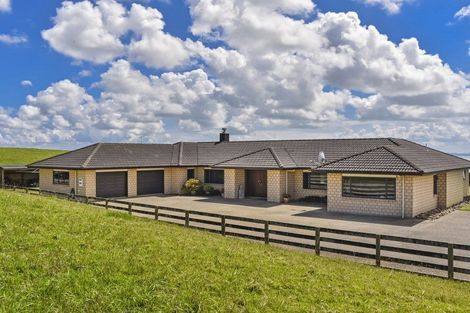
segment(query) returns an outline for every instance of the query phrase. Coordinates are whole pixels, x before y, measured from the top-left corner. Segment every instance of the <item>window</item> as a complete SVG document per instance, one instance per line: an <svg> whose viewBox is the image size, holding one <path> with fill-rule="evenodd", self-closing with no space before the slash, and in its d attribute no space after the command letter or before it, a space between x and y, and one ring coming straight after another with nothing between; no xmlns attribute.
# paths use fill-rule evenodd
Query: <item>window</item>
<svg viewBox="0 0 470 313"><path fill-rule="evenodd" d="M187 172L187 178L188 180L191 179L195 178L195 170L193 169L188 169Z"/></svg>
<svg viewBox="0 0 470 313"><path fill-rule="evenodd" d="M206 169L204 172L204 183L220 184L224 184L224 171L222 170L210 170Z"/></svg>
<svg viewBox="0 0 470 313"><path fill-rule="evenodd" d="M53 184L60 185L69 185L69 172L63 171L53 171Z"/></svg>
<svg viewBox="0 0 470 313"><path fill-rule="evenodd" d="M319 189L326 190L327 188L327 175L322 173L307 172L303 172L303 188L306 189Z"/></svg>
<svg viewBox="0 0 470 313"><path fill-rule="evenodd" d="M433 178L433 191L434 195L437 195L438 193L438 175L434 175Z"/></svg>
<svg viewBox="0 0 470 313"><path fill-rule="evenodd" d="M344 197L353 197L366 198L379 199L396 200L396 178L363 177L343 177L342 182L342 193Z"/></svg>

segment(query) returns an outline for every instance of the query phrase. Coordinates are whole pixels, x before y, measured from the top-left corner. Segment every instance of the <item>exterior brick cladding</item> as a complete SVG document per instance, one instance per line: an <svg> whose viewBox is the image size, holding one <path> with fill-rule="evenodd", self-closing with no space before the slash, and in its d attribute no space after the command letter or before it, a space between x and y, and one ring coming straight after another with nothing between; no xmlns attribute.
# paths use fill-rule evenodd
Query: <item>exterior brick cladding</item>
<svg viewBox="0 0 470 313"><path fill-rule="evenodd" d="M137 195L137 170L135 169L129 169L128 172L128 176L127 180L128 184L128 197L136 197Z"/></svg>
<svg viewBox="0 0 470 313"><path fill-rule="evenodd" d="M184 184L187 180L187 168L179 168L173 167L175 168L164 168L164 194L180 194L182 188Z"/></svg>
<svg viewBox="0 0 470 313"><path fill-rule="evenodd" d="M289 184L293 184L292 189L294 191L288 191L291 196L293 200L301 199L307 197L313 196L320 197L326 197L327 195L327 190L311 189L304 189L303 186L303 172L305 171L299 170L295 170L292 175L289 176L289 179L293 178L293 182L289 182Z"/></svg>
<svg viewBox="0 0 470 313"><path fill-rule="evenodd" d="M438 195L434 195L434 175L426 175L424 176L417 176L409 177L413 179L413 207L412 205L413 210L412 217L417 215L437 208L438 204Z"/></svg>
<svg viewBox="0 0 470 313"><path fill-rule="evenodd" d="M403 176L396 176L396 200L368 199L364 198L342 197L342 174L334 173L329 173L327 178L328 186L328 202L327 211L332 212L359 214L371 215L388 216L401 217L402 213L402 184L405 180L405 216L410 216L412 213L410 204L412 203L410 190L412 190L412 180L408 179L403 180Z"/></svg>
<svg viewBox="0 0 470 313"><path fill-rule="evenodd" d="M446 180L447 184L446 197L447 195L446 206L449 207L463 201L464 194L463 193L463 185L468 186L468 181L463 178L463 169L459 170L447 172L447 176Z"/></svg>
<svg viewBox="0 0 470 313"><path fill-rule="evenodd" d="M279 203L282 202L282 196L286 191L286 170L267 170L267 201Z"/></svg>
<svg viewBox="0 0 470 313"><path fill-rule="evenodd" d="M238 199L240 196L239 192L240 186L245 186L245 169L225 169L224 174L224 197L228 199Z"/></svg>
<svg viewBox="0 0 470 313"><path fill-rule="evenodd" d="M96 195L96 175L95 171L91 170L69 170L69 185L61 185L53 184L53 169L39 169L39 188L43 190L64 193L70 193L71 189L74 188L77 195L93 197ZM81 187L79 184L80 178L84 184Z"/></svg>

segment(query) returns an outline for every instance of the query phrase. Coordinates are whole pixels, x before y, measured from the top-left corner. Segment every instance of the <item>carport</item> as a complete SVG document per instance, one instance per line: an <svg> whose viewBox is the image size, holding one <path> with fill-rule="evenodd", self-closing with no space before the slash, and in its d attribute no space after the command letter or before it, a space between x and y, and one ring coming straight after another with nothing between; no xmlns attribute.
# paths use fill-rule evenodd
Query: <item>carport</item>
<svg viewBox="0 0 470 313"><path fill-rule="evenodd" d="M29 168L26 165L19 164L15 165L0 165L0 184L2 187L6 185L18 186L29 187L34 187L38 186L39 182L39 174L37 169Z"/></svg>

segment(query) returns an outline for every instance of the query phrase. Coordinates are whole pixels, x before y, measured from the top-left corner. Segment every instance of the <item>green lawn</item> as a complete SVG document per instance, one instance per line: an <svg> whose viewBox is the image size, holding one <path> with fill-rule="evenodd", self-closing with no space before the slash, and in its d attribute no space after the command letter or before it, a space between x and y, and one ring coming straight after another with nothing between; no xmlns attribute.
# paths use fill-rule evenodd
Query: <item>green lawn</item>
<svg viewBox="0 0 470 313"><path fill-rule="evenodd" d="M293 251L190 229L175 225L144 219L60 200L4 191L0 191L0 312L326 312L468 312L470 307L470 284L381 269L344 260L317 257L313 254Z"/></svg>
<svg viewBox="0 0 470 313"><path fill-rule="evenodd" d="M14 148L0 147L0 164L5 164L9 165L18 164L28 164L66 152L67 151L59 150L36 149L28 148Z"/></svg>

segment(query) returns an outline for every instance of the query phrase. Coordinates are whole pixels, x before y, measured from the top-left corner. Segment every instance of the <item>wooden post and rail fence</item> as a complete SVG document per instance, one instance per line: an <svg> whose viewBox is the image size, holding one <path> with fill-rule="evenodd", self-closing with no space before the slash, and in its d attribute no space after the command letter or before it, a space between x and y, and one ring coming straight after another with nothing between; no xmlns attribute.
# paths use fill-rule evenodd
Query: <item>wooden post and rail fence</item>
<svg viewBox="0 0 470 313"><path fill-rule="evenodd" d="M220 234L224 236L234 236L263 242L267 244L274 244L292 246L314 251L317 256L324 252L369 260L378 267L397 268L393 264L404 266L406 271L442 277L444 272L449 279L470 280L470 245L457 244L438 241L352 231L273 221L189 210L137 203L126 201L93 197L73 196L67 194L40 190L36 188L12 187L5 186L4 188L33 194L54 196L110 209L125 211L129 214L136 214L167 222L171 222L190 227ZM432 270L428 274L419 269ZM454 274L460 274L457 279Z"/></svg>

